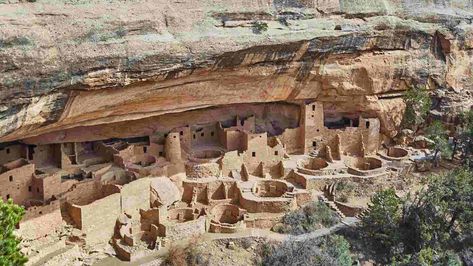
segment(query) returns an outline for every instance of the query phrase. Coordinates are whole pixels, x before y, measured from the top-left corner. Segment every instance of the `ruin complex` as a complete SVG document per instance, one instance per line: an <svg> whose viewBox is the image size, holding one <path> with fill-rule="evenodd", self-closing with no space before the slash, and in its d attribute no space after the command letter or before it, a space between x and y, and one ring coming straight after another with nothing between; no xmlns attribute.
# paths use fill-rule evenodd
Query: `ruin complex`
<svg viewBox="0 0 473 266"><path fill-rule="evenodd" d="M421 136L422 130L406 135L401 125L406 109L404 97L408 91L424 88L432 102L429 116L442 121L452 133L459 113L469 110L473 102L473 2L469 0L436 1L418 0L98 0L0 0L0 198L24 206L26 212L16 231L23 238L22 247L31 265L63 251L65 247L80 247L81 259L104 254L112 260L136 261L193 235L218 236L275 228L285 214L311 201L322 201L340 216L357 217L368 205L370 193L386 187L395 188L398 195L414 188L406 181L413 170L428 170L430 140Z"/></svg>
<svg viewBox="0 0 473 266"><path fill-rule="evenodd" d="M298 103L275 103L259 105L254 114L232 113L229 109L225 117L230 119L209 121L204 111L199 111L203 121L194 120L195 124L187 124L188 120L176 116L167 118L179 126L158 131L146 136L79 142L49 143L44 142L36 143L28 141L3 144L1 150L0 196L3 200L12 199L15 203L26 206L26 214L19 227L22 236L34 239L49 235L65 221L83 232L82 241L89 245L111 241L117 255L121 259L131 261L141 257L146 250L154 250L180 239L207 232L222 233L233 233L246 228L270 228L279 222L284 214L301 206L309 201L320 199L328 203L341 216L356 216L362 208L337 201L334 194L336 185L340 180L350 180L361 184L394 178L411 170L413 150L389 145L388 139L381 134L379 119L359 113L335 113L325 109L323 102L306 101ZM289 116L280 110L290 110Z"/></svg>

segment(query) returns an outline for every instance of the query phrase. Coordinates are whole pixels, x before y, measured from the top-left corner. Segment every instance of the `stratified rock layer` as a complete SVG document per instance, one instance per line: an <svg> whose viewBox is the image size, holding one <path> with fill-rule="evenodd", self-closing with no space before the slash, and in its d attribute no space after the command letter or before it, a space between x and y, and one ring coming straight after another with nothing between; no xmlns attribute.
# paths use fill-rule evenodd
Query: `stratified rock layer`
<svg viewBox="0 0 473 266"><path fill-rule="evenodd" d="M128 133L136 136L146 132L135 129L151 119L159 121L161 115L200 109L206 114L209 108L275 102L295 102L313 99L323 102L327 112L347 112L379 117L384 135L394 136L403 114L402 91L417 85L425 85L439 94L436 108L445 113L469 107L472 87L473 51L473 7L470 1L429 2L425 1L388 1L374 0L361 2L351 0L331 1L247 0L145 1L56 1L39 0L34 3L0 3L0 142L27 139L43 142L75 141L79 138L100 139L121 136ZM256 21L268 25L267 29L254 27ZM72 136L75 130L83 133Z"/></svg>

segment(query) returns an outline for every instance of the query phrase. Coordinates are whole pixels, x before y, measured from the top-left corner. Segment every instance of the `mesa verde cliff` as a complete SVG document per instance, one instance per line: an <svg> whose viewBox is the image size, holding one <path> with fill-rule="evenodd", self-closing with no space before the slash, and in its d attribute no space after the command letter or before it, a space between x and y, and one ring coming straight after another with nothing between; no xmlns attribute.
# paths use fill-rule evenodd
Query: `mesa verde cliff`
<svg viewBox="0 0 473 266"><path fill-rule="evenodd" d="M31 138L43 142L63 142L79 140L74 134L76 129L85 131L80 135L90 140L133 135L139 136L158 127L148 123L148 129L136 130L133 125L141 120L166 114L226 105L316 99L328 103L330 109L367 113L381 119L383 135L393 136L401 118L403 108L399 95L410 86L424 84L441 91L439 107L442 111L456 110L460 101L467 101L472 84L472 46L471 3L467 1L442 2L416 1L282 1L122 1L112 4L105 1L58 3L8 3L1 6L1 48L0 140L4 142ZM267 23L267 29L258 34L254 26L255 20ZM128 128L119 132L114 128L124 122Z"/></svg>
<svg viewBox="0 0 473 266"><path fill-rule="evenodd" d="M414 186L408 175L427 171L437 163L438 150L432 151L433 140L415 135L423 130L403 130L401 123L405 116L407 91L423 91L432 102L426 121L437 119L452 128L460 112L470 110L473 102L473 2L469 0L363 0L110 0L79 0L37 1L0 0L0 198L24 206L25 213L19 227L24 253L30 257L30 264L45 262L49 254L69 253L69 258L88 259L90 264L103 258L87 253L91 247L102 247L96 253L129 261L148 259L156 251L195 235L245 234L253 230L277 231L285 215L317 201L330 209L339 224L357 221L375 191L384 188L394 188L397 194L406 194ZM342 184L353 187L350 196L342 195Z"/></svg>

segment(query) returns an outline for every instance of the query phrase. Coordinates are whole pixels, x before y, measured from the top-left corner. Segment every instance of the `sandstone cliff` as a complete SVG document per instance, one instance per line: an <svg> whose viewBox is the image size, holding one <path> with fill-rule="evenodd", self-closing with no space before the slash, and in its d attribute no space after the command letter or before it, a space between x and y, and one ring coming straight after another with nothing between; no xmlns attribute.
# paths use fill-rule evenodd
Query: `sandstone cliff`
<svg viewBox="0 0 473 266"><path fill-rule="evenodd" d="M417 84L426 84L438 97L437 108L444 113L454 112L461 108L468 108L473 86L473 2L469 0L405 0L339 0L132 0L128 1L106 0L38 0L34 2L19 2L12 0L0 0L0 142L32 138L49 133L44 142L74 141L70 132L79 128L90 139L115 137L135 125L145 125L146 120L164 114L228 105L314 99L324 102L329 111L357 112L380 117L384 135L393 136L402 116L403 106L401 92Z"/></svg>

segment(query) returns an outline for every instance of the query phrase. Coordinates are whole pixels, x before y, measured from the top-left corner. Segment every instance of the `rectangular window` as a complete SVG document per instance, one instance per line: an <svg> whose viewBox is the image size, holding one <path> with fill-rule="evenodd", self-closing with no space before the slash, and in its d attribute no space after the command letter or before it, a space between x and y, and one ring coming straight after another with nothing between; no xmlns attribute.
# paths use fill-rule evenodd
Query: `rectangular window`
<svg viewBox="0 0 473 266"><path fill-rule="evenodd" d="M204 137L204 133L201 133L201 137Z"/></svg>
<svg viewBox="0 0 473 266"><path fill-rule="evenodd" d="M275 151L274 154L275 155L277 156L278 155L278 151Z"/></svg>
<svg viewBox="0 0 473 266"><path fill-rule="evenodd" d="M212 136L214 136L214 132L212 130L211 135Z"/></svg>
<svg viewBox="0 0 473 266"><path fill-rule="evenodd" d="M193 139L196 139L196 135L194 133L193 135Z"/></svg>
<svg viewBox="0 0 473 266"><path fill-rule="evenodd" d="M252 152L252 157L256 157L256 152Z"/></svg>
<svg viewBox="0 0 473 266"><path fill-rule="evenodd" d="M315 105L312 105L312 111L315 111Z"/></svg>
<svg viewBox="0 0 473 266"><path fill-rule="evenodd" d="M9 181L12 182L13 180L13 176L9 176Z"/></svg>
<svg viewBox="0 0 473 266"><path fill-rule="evenodd" d="M313 141L312 144L313 147L316 147L317 146L317 142L315 141Z"/></svg>
<svg viewBox="0 0 473 266"><path fill-rule="evenodd" d="M30 192L32 191L32 187L30 185L28 188L29 193Z"/></svg>
<svg viewBox="0 0 473 266"><path fill-rule="evenodd" d="M368 121L366 121L366 128L369 128L370 126L370 122Z"/></svg>
<svg viewBox="0 0 473 266"><path fill-rule="evenodd" d="M163 156L163 152L159 152L159 156L163 157L161 156Z"/></svg>
<svg viewBox="0 0 473 266"><path fill-rule="evenodd" d="M183 131L180 131L180 135L182 136L183 135Z"/></svg>
<svg viewBox="0 0 473 266"><path fill-rule="evenodd" d="M10 149L8 147L6 150L7 155L8 154L10 153Z"/></svg>
<svg viewBox="0 0 473 266"><path fill-rule="evenodd" d="M147 151L147 147L143 147L143 152L146 153Z"/></svg>

